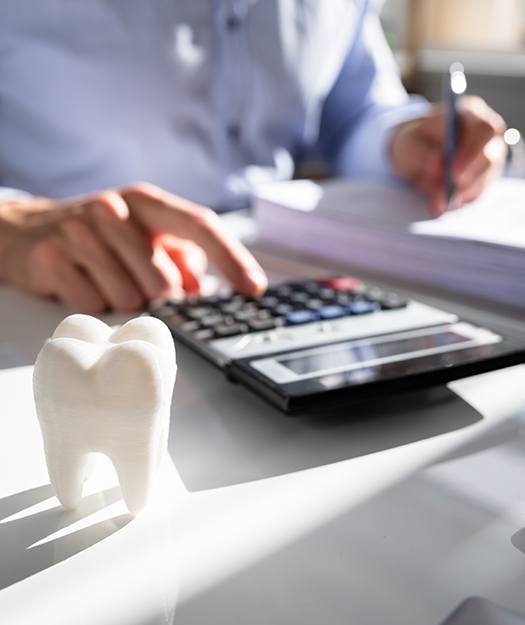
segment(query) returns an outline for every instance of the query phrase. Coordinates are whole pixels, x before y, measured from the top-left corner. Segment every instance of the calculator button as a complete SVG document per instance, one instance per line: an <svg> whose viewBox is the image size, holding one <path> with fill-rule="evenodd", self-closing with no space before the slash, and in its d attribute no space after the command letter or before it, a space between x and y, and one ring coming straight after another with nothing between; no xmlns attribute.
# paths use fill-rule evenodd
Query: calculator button
<svg viewBox="0 0 525 625"><path fill-rule="evenodd" d="M192 333L191 335L194 339L202 341L207 341L213 338L214 338L215 334L214 330L210 328L205 328Z"/></svg>
<svg viewBox="0 0 525 625"><path fill-rule="evenodd" d="M356 300L356 296L351 294L345 293L339 293L341 294L337 294L334 300L338 305L342 306L346 306L352 302Z"/></svg>
<svg viewBox="0 0 525 625"><path fill-rule="evenodd" d="M295 304L304 304L308 301L309 297L310 296L306 293L299 291L297 291L292 293L289 297L289 301Z"/></svg>
<svg viewBox="0 0 525 625"><path fill-rule="evenodd" d="M246 333L248 329L245 324L220 324L215 327L215 338L221 338L233 336L240 334Z"/></svg>
<svg viewBox="0 0 525 625"><path fill-rule="evenodd" d="M239 310L243 307L245 303L243 299L235 299L230 301L222 303L218 305L218 309L222 312L228 314L232 314Z"/></svg>
<svg viewBox="0 0 525 625"><path fill-rule="evenodd" d="M333 301L334 297L335 297L336 293L333 289L326 287L322 288L321 288L318 294L318 297L324 301L328 300Z"/></svg>
<svg viewBox="0 0 525 625"><path fill-rule="evenodd" d="M353 277L348 276L344 277L338 277L322 281L323 285L332 289L339 292L344 291L357 291L363 289L364 285L362 281Z"/></svg>
<svg viewBox="0 0 525 625"><path fill-rule="evenodd" d="M318 293L321 287L321 285L319 281L314 281L310 280L303 283L302 288L303 290L311 295L314 295Z"/></svg>
<svg viewBox="0 0 525 625"><path fill-rule="evenodd" d="M179 325L179 329L183 331L184 332L192 333L196 331L201 329L201 325L199 321L193 320L191 321L186 321L182 323Z"/></svg>
<svg viewBox="0 0 525 625"><path fill-rule="evenodd" d="M163 318L168 324L176 326L179 326L188 321L187 320L186 317L181 315L178 313L174 312L170 312L170 313L164 316Z"/></svg>
<svg viewBox="0 0 525 625"><path fill-rule="evenodd" d="M188 318L194 320L199 320L215 313L215 311L212 307L206 306L197 306L193 307L189 307L181 309Z"/></svg>
<svg viewBox="0 0 525 625"><path fill-rule="evenodd" d="M325 320L328 319L333 319L342 317L347 315L347 309L341 306L337 305L329 305L321 308L317 311L320 318Z"/></svg>
<svg viewBox="0 0 525 625"><path fill-rule="evenodd" d="M291 304L286 303L282 303L278 305L273 309L274 313L278 315L285 315L289 312L293 310L293 308Z"/></svg>
<svg viewBox="0 0 525 625"><path fill-rule="evenodd" d="M277 297L273 296L262 296L258 301L260 307L265 308L273 308L279 304L279 300Z"/></svg>
<svg viewBox="0 0 525 625"><path fill-rule="evenodd" d="M167 319L170 316L174 314L172 307L168 304L164 304L159 307L156 308L154 312L155 312L157 316L163 319Z"/></svg>
<svg viewBox="0 0 525 625"><path fill-rule="evenodd" d="M368 287L363 294L368 300L378 302L387 297L387 293L381 289L377 287Z"/></svg>
<svg viewBox="0 0 525 625"><path fill-rule="evenodd" d="M356 315L372 313L378 309L378 305L374 302L363 300L358 300L351 303L347 308L348 313L352 315Z"/></svg>
<svg viewBox="0 0 525 625"><path fill-rule="evenodd" d="M380 300L381 309L386 310L392 310L404 308L408 305L408 301L400 297L395 294L390 294L385 298Z"/></svg>
<svg viewBox="0 0 525 625"><path fill-rule="evenodd" d="M285 318L287 325L298 325L312 322L317 320L319 317L317 313L313 311L302 309L304 310L293 310L289 312L285 315Z"/></svg>
<svg viewBox="0 0 525 625"><path fill-rule="evenodd" d="M259 310L257 314L257 318L262 319L268 319L272 317L273 316L271 311L270 310L262 309L263 310Z"/></svg>
<svg viewBox="0 0 525 625"><path fill-rule="evenodd" d="M280 285L275 288L274 291L275 295L279 297L286 297L290 296L292 292L292 288L291 285L283 284L285 285Z"/></svg>
<svg viewBox="0 0 525 625"><path fill-rule="evenodd" d="M397 294L372 286L366 286L359 280L350 276L343 276L324 280L307 280L303 282L291 282L272 287L259 297L253 298L236 293L230 296L192 297L179 301L169 300L159 311L163 319L170 325L200 341L208 341L214 338L224 338L256 332L255 340L259 341L267 335L279 341L292 340L294 330L286 334L282 326L296 326L315 322L312 332L331 333L337 331L342 322L338 320L349 315L361 315L380 310L392 310L407 307L408 301Z"/></svg>
<svg viewBox="0 0 525 625"><path fill-rule="evenodd" d="M319 299L310 299L306 302L306 306L308 309L316 311L325 306L325 302Z"/></svg>
<svg viewBox="0 0 525 625"><path fill-rule="evenodd" d="M258 316L259 312L256 308L247 308L236 311L232 314L237 321L242 322L247 321L254 318Z"/></svg>
<svg viewBox="0 0 525 625"><path fill-rule="evenodd" d="M223 302L228 301L226 300L228 299L223 296L215 295L209 295L211 296L206 296L201 298L200 301L201 303L206 305L215 306Z"/></svg>
<svg viewBox="0 0 525 625"><path fill-rule="evenodd" d="M201 326L208 328L212 328L225 321L223 315L218 314L212 315L207 316L200 319Z"/></svg>
<svg viewBox="0 0 525 625"><path fill-rule="evenodd" d="M274 329L280 325L279 319L253 319L247 322L250 330L255 331L265 331Z"/></svg>

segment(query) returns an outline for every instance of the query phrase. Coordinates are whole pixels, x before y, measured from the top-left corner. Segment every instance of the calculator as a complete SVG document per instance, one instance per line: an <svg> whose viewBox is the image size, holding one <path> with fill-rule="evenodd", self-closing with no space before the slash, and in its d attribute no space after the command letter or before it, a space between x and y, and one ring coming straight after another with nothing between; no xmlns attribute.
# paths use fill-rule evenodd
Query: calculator
<svg viewBox="0 0 525 625"><path fill-rule="evenodd" d="M274 285L259 297L248 297L237 293L167 302L149 311L167 324L175 338L182 341L225 372L229 379L243 384L287 413L309 412L366 398L374 398L397 391L445 383L451 380L523 362L524 344L495 331L460 319L457 315L368 284L353 276L338 276L327 279L296 281Z"/></svg>

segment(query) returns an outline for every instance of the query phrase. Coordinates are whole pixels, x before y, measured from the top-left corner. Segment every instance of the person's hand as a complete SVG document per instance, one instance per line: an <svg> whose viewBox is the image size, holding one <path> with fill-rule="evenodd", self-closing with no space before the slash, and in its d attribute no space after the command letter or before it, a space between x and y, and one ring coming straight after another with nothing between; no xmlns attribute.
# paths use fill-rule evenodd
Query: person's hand
<svg viewBox="0 0 525 625"><path fill-rule="evenodd" d="M477 198L491 180L500 175L506 158L506 147L502 137L506 127L502 117L489 107L482 99L472 96L464 96L460 101L461 118L459 133L459 144L457 154L453 164L453 176L456 192L453 202L456 207ZM413 186L427 196L431 213L437 217L447 209L447 198L443 182L444 172L443 154L445 129L445 115L442 107L436 106L432 114L403 123L394 132L390 146L390 153L393 165L398 174L409 181Z"/></svg>
<svg viewBox="0 0 525 625"><path fill-rule="evenodd" d="M149 302L166 296L198 293L200 280L206 268L208 258L226 276L237 291L252 295L262 292L267 284L264 272L252 255L242 244L227 233L219 217L210 209L199 206L146 183L139 183L125 189L105 191L79 198L58 201L41 198L32 198L0 203L0 278L33 293L57 298L76 311L95 313L108 309L124 311L139 309Z"/></svg>

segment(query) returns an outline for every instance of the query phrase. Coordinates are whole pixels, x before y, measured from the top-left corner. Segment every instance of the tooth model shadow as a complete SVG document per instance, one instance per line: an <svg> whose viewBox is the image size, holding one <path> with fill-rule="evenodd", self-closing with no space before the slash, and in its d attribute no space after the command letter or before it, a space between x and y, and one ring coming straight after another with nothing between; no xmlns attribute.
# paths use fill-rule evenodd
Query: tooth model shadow
<svg viewBox="0 0 525 625"><path fill-rule="evenodd" d="M77 510L67 512L59 506L10 521L10 517L33 505L50 498L53 494L51 486L46 485L15 494L0 500L0 583L0 590L29 577L88 548L115 533L131 520L130 515L121 515L98 522L84 528L33 546L59 530L119 500L119 488L113 488L85 497Z"/></svg>
<svg viewBox="0 0 525 625"><path fill-rule="evenodd" d="M162 458L167 448L170 406L176 372L174 344L170 332L163 322L151 317L137 317L114 331L103 322L87 315L73 315L63 320L39 353L34 369L33 384L36 409L42 431L49 476L59 501L67 508L75 508L81 500L83 483L87 475L89 454L95 451L107 455L116 469L124 501L130 513L135 514L144 508Z"/></svg>
<svg viewBox="0 0 525 625"><path fill-rule="evenodd" d="M515 532L511 537L511 542L513 546L524 554L525 554L525 527Z"/></svg>

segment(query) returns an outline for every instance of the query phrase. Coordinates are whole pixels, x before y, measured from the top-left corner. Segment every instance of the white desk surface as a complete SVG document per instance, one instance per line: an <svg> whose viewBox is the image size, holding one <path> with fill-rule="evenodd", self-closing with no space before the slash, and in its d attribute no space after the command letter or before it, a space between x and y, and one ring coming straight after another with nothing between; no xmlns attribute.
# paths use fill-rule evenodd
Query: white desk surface
<svg viewBox="0 0 525 625"><path fill-rule="evenodd" d="M523 492L523 463L516 419L525 404L525 367L517 367L454 383L454 392L397 398L384 405L357 411L355 417L308 421L287 418L239 386L232 387L219 372L179 346L179 373L175 391L169 448L172 461L165 464L152 505L145 514L131 521L126 517L111 468L107 465L96 474L82 508L76 513L62 513L48 485L31 395L30 367L41 344L66 312L57 305L32 299L3 286L0 290L0 452L0 622L4 625L34 622L56 624L229 623L234 619L246 623L436 623L468 594L483 594L524 610L525 551L524 506L517 497ZM504 442L510 444L420 472L423 468L444 459Z"/></svg>

